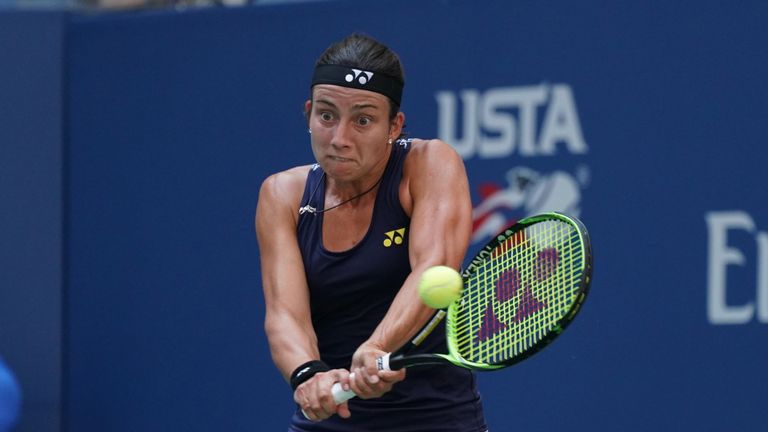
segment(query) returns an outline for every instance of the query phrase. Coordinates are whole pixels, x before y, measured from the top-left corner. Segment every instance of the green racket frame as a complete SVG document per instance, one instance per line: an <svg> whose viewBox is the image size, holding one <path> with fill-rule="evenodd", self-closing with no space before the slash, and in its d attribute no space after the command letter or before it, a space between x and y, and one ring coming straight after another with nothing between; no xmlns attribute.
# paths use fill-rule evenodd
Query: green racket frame
<svg viewBox="0 0 768 432"><path fill-rule="evenodd" d="M465 354L460 340L467 337L466 331L458 331L457 323L461 318L462 302L467 301L467 296L472 294L471 287L466 287L461 297L447 308L446 329L449 354L437 354L442 360L458 366L476 370L495 370L512 365L528 358L550 344L575 318L587 296L592 278L592 252L590 239L586 228L582 222L575 218L556 212L549 212L522 219L490 241L473 259L461 275L467 285L476 277L485 277L483 270L500 246L531 226L547 221L560 222L570 225L573 229L573 246L579 249L577 253L581 255L579 268L574 270L578 274L573 281L576 285L572 301L565 312L554 321L541 338L532 343L519 352L498 362L482 362L474 361Z"/></svg>

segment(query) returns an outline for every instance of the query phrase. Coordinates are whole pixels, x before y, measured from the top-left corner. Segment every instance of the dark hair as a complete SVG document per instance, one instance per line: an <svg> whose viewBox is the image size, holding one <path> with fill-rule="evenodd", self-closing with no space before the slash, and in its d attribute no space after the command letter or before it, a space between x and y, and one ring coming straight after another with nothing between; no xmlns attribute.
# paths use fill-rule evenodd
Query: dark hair
<svg viewBox="0 0 768 432"><path fill-rule="evenodd" d="M354 33L328 47L316 61L315 66L322 65L337 65L351 67L371 71L390 76L404 83L404 72L399 58L396 53L386 46L374 39L364 34ZM390 97L390 120L396 116L400 107Z"/></svg>

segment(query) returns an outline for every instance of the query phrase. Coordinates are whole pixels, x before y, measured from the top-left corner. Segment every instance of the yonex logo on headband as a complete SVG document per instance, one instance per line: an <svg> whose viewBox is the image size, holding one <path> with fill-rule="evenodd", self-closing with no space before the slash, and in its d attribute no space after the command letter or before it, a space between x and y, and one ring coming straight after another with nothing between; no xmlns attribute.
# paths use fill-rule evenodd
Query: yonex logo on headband
<svg viewBox="0 0 768 432"><path fill-rule="evenodd" d="M386 74L373 71L368 71L347 66L323 64L316 66L312 80L312 86L319 84L328 84L371 91L379 93L388 97L399 106L401 102L402 93L404 84L400 79Z"/></svg>
<svg viewBox="0 0 768 432"><path fill-rule="evenodd" d="M345 76L345 80L351 83L356 77L359 84L364 85L369 82L373 75L373 72L358 70L360 69L352 69L354 74L348 74ZM360 75L364 74L365 76Z"/></svg>

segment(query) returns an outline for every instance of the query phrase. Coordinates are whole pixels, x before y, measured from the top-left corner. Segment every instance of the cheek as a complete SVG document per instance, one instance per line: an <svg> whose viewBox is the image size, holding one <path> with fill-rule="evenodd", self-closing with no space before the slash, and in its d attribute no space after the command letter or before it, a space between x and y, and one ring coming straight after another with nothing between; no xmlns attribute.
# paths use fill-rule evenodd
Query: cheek
<svg viewBox="0 0 768 432"><path fill-rule="evenodd" d="M323 152L323 142L326 142L318 136L319 134L313 130L312 135L311 133L310 139L311 149L314 155L317 157Z"/></svg>
<svg viewBox="0 0 768 432"><path fill-rule="evenodd" d="M376 142L370 141L363 151L364 153L364 158L371 163L376 163L386 158L388 158L389 154L388 144L383 140L376 140Z"/></svg>
<svg viewBox="0 0 768 432"><path fill-rule="evenodd" d="M330 145L332 134L327 128L318 127L313 129L312 130L310 139L313 149L321 149L326 147Z"/></svg>
<svg viewBox="0 0 768 432"><path fill-rule="evenodd" d="M320 158L320 153L318 148L315 143L315 139L313 137L311 140L311 150L316 160L319 160Z"/></svg>
<svg viewBox="0 0 768 432"><path fill-rule="evenodd" d="M332 143L331 133L326 129L318 128L312 130L310 137L310 143L312 152L316 160L320 161L325 156L331 152L331 141Z"/></svg>
<svg viewBox="0 0 768 432"><path fill-rule="evenodd" d="M320 139L327 140L332 133L332 129L329 125L324 123L317 117L311 117L309 123L309 127L313 139Z"/></svg>

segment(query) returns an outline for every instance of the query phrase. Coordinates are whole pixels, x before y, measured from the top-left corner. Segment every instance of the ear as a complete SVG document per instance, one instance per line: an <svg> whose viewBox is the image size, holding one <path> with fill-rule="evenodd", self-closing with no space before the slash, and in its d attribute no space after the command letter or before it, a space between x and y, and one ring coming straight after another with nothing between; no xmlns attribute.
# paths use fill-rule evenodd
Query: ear
<svg viewBox="0 0 768 432"><path fill-rule="evenodd" d="M308 122L309 120L309 119L312 107L312 101L313 100L309 99L305 101L304 108L304 112L305 118Z"/></svg>
<svg viewBox="0 0 768 432"><path fill-rule="evenodd" d="M405 114L402 112L398 112L396 116L393 120L390 126L389 138L394 140L398 138L402 132L405 122Z"/></svg>

